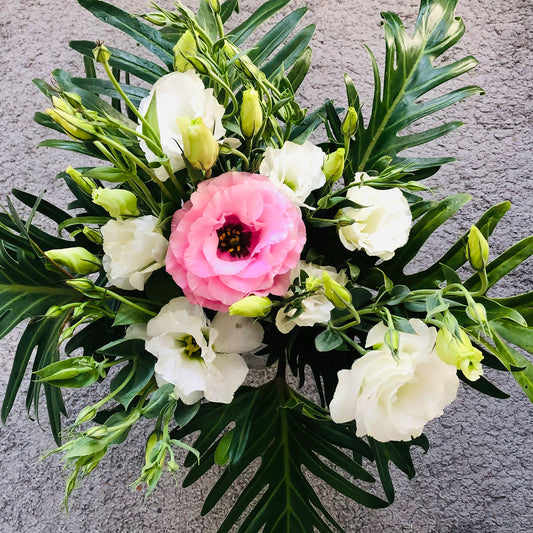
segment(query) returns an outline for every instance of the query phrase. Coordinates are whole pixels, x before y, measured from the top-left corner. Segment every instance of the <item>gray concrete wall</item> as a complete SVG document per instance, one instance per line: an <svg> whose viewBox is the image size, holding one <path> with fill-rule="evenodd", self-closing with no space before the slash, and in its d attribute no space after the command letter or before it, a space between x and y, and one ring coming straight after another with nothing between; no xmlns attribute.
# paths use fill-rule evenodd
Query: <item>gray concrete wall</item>
<svg viewBox="0 0 533 533"><path fill-rule="evenodd" d="M457 402L440 418L426 427L432 446L427 455L416 453L417 477L409 482L401 475L396 475L397 500L388 510L369 511L320 485L320 495L348 532L531 532L532 504L531 406L509 376L495 376L495 380L513 395L511 400L496 401L462 388ZM531 43L532 4L527 0L463 0L457 10L467 24L467 34L447 59L473 53L481 65L464 79L466 84L480 84L488 93L465 102L442 114L447 118L463 120L466 126L430 148L426 154L455 153L459 161L442 170L431 183L444 187L437 194L465 191L476 195L468 208L425 248L434 258L492 204L508 198L515 205L491 240L492 254L532 232L531 139L532 84ZM203 499L216 478L213 474L191 488L183 489L167 476L146 503L141 493L127 487L138 475L145 435L141 429L134 431L126 444L110 452L99 468L72 497L68 516L60 509L65 477L57 458L40 461L38 457L55 446L50 435L28 419L21 396L0 436L0 532L89 532L97 533L166 531L215 532L237 493L233 492L207 518L198 517ZM53 177L69 164L76 166L82 159L50 149L35 149L48 132L32 123L32 114L47 104L31 83L32 77L47 77L53 68L61 67L73 73L81 72L81 59L66 46L70 39L103 39L110 45L129 46L121 35L86 15L74 0L3 0L0 12L0 115L1 119L0 188L2 199L12 186L36 192L47 189L46 198L65 204L68 198L62 185ZM379 22L379 10L394 10L412 24L417 10L417 0L314 0L294 0L293 7L305 5L311 9L305 20L318 24L314 45L314 65L300 96L305 104L316 107L326 95L343 104L342 73L350 73L369 107L371 68L362 44L366 43L382 57L383 44ZM16 331L0 344L0 397L4 391L18 335ZM502 294L531 289L531 261L516 271L499 289ZM145 0L117 0L118 5L132 11L143 11ZM71 413L82 406L78 393L66 395ZM257 0L242 0L242 13L248 13L262 2Z"/></svg>

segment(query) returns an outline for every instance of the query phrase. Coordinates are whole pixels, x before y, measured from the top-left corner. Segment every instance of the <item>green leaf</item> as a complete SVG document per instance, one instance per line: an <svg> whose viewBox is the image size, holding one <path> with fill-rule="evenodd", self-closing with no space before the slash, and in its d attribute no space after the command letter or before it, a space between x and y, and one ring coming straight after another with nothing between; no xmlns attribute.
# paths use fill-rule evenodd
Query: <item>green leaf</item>
<svg viewBox="0 0 533 533"><path fill-rule="evenodd" d="M291 85L293 91L296 92L301 85L307 74L311 65L312 51L310 47L307 47L297 60L292 68L287 75L287 79L288 79Z"/></svg>
<svg viewBox="0 0 533 533"><path fill-rule="evenodd" d="M307 48L313 36L316 26L312 24L303 29L298 33L282 48L277 52L275 56L261 67L261 69L268 78L274 77L280 68L285 71L295 64L298 59L302 56Z"/></svg>
<svg viewBox="0 0 533 533"><path fill-rule="evenodd" d="M494 320L490 321L490 325L507 341L533 354L533 328L519 324L514 321L503 318L503 319Z"/></svg>
<svg viewBox="0 0 533 533"><path fill-rule="evenodd" d="M144 354L142 357L130 362L120 370L120 372L111 380L110 387L110 393L122 384L130 373L134 364L136 368L133 376L127 384L114 396L114 400L123 405L126 410L131 402L144 388L153 376L154 370L155 359L148 354Z"/></svg>
<svg viewBox="0 0 533 533"><path fill-rule="evenodd" d="M533 292L529 292L527 293L505 298L498 298L492 300L504 306L516 310L526 321L528 326L533 326Z"/></svg>
<svg viewBox="0 0 533 533"><path fill-rule="evenodd" d="M483 90L476 86L464 87L421 101L422 97L433 89L474 68L478 63L473 57L469 56L447 65L434 66L434 62L457 42L464 33L464 25L461 19L455 16L456 0L422 0L414 31L411 37L396 14L382 13L386 44L385 62L383 82L374 55L369 51L374 73L374 93L371 115L367 125L360 114L359 128L350 150L353 172L372 169L377 161L384 156L390 156L410 167L412 171L433 167L431 174L442 164L451 159L447 158L432 160L397 156L404 149L416 146L445 135L461 124L454 122L405 136L398 135L406 127L471 95L483 94ZM359 100L352 94L353 101Z"/></svg>
<svg viewBox="0 0 533 533"><path fill-rule="evenodd" d="M117 68L151 84L153 84L161 77L169 72L169 71L150 61L127 52L110 46L108 48L112 55L111 56L109 62L113 68ZM71 41L69 44L70 47L87 57L93 57L92 51L96 46L95 41Z"/></svg>
<svg viewBox="0 0 533 533"><path fill-rule="evenodd" d="M303 7L294 11L285 17L272 28L254 47L247 55L258 66L262 64L283 42L287 38L307 12L307 8Z"/></svg>
<svg viewBox="0 0 533 533"><path fill-rule="evenodd" d="M38 377L40 382L45 382L57 387L72 388L79 388L87 386L97 381L100 376L96 362L92 357L81 356L58 361L50 364L35 372Z"/></svg>
<svg viewBox="0 0 533 533"><path fill-rule="evenodd" d="M466 203L472 198L469 195L461 193L449 197L439 202L437 206L430 210L419 220L414 225L411 229L408 243L397 251L394 257L383 265L383 269L389 272L402 270L416 255L423 245L436 229L451 217Z"/></svg>
<svg viewBox="0 0 533 533"><path fill-rule="evenodd" d="M171 399L171 395L174 389L174 384L167 383L156 390L150 397L148 404L143 408L142 413L144 417L149 419L156 418L161 413L162 409L166 407Z"/></svg>
<svg viewBox="0 0 533 533"><path fill-rule="evenodd" d="M509 394L501 390L483 376L480 376L477 380L473 381L469 380L464 376L462 372L458 372L459 379L472 388L477 391L489 396L500 399L506 399L510 397Z"/></svg>
<svg viewBox="0 0 533 533"><path fill-rule="evenodd" d="M343 342L341 335L336 331L329 328L320 333L315 339L315 345L316 349L320 352L326 352L331 351L340 346Z"/></svg>
<svg viewBox="0 0 533 533"><path fill-rule="evenodd" d="M261 5L252 15L241 24L235 28L228 34L227 38L232 41L235 45L239 45L263 23L285 6L291 0L268 0Z"/></svg>
<svg viewBox="0 0 533 533"><path fill-rule="evenodd" d="M91 12L95 16L104 22L117 28L134 39L157 56L170 68L172 68L173 62L172 44L165 40L161 35L158 30L142 22L136 17L112 5L102 1L96 0L78 0L80 5Z"/></svg>
<svg viewBox="0 0 533 533"><path fill-rule="evenodd" d="M517 243L500 255L494 260L488 264L486 269L488 281L488 287L491 287L531 256L533 255L533 236L530 236ZM475 274L463 284L468 290L473 291L478 290L481 285L479 275Z"/></svg>
<svg viewBox="0 0 533 533"><path fill-rule="evenodd" d="M113 325L115 326L128 325L140 323L145 323L153 317L153 316L144 312L125 303L121 303L114 320Z"/></svg>
<svg viewBox="0 0 533 533"><path fill-rule="evenodd" d="M362 504L372 508L382 508L388 503L357 486L356 479L370 484L375 480L359 463L337 446L353 451L362 450L366 456L369 452L367 444L355 436L354 425L339 425L332 422L324 410L291 391L283 380L276 380L256 389L239 391L232 403L227 405L204 403L195 417L184 429L172 432L172 438L181 438L188 434L200 431L193 446L201 453L199 465L192 456L185 462L193 466L184 481L185 487L197 480L215 464L215 453L220 462L228 457L229 463L207 497L201 513L206 514L218 503L233 483L259 459L259 465L218 530L219 533L228 532L242 518L238 532L247 532L263 530L272 533L310 533L317 530L326 533L341 528L321 502L304 474L304 469L325 482L333 489ZM232 447L241 445L234 440L242 424L249 426L247 445L237 460L232 461ZM232 423L236 424L230 441L220 444L227 429ZM250 411L246 407L253 403L255 407ZM228 450L223 455L219 446Z"/></svg>
<svg viewBox="0 0 533 533"><path fill-rule="evenodd" d="M38 145L38 147L49 147L64 150L70 151L78 153L92 157L101 157L100 153L90 148L82 142L69 140L57 139L48 139L41 141Z"/></svg>
<svg viewBox="0 0 533 533"><path fill-rule="evenodd" d="M103 80L95 78L80 78L72 77L72 83L87 91L113 98L120 98L120 95L111 82L107 80ZM120 84L121 88L137 107L142 98L148 96L149 92L148 90L143 88L125 84Z"/></svg>

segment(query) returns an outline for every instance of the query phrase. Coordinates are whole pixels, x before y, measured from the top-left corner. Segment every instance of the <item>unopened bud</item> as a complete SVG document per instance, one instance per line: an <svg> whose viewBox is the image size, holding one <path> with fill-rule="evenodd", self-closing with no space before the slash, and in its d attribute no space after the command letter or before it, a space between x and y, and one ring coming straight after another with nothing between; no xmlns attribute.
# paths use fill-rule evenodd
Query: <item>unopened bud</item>
<svg viewBox="0 0 533 533"><path fill-rule="evenodd" d="M213 13L217 14L220 13L221 8L219 0L209 0L209 4L213 12Z"/></svg>
<svg viewBox="0 0 533 533"><path fill-rule="evenodd" d="M479 325L484 325L487 321L487 315L485 307L481 303L473 302L467 306L466 311L468 317Z"/></svg>
<svg viewBox="0 0 533 533"><path fill-rule="evenodd" d="M92 190L97 187L95 183L92 179L83 176L80 172L76 171L73 167L69 166L65 171L80 188L85 192L90 195L92 194Z"/></svg>
<svg viewBox="0 0 533 533"><path fill-rule="evenodd" d="M49 307L49 308L44 316L44 318L56 318L62 315L65 311L62 307L54 305L54 306Z"/></svg>
<svg viewBox="0 0 533 533"><path fill-rule="evenodd" d="M102 207L115 219L131 216L135 217L140 215L137 205L137 198L133 193L127 190L121 189L97 188L92 191L92 202Z"/></svg>
<svg viewBox="0 0 533 533"><path fill-rule="evenodd" d="M306 291L313 292L317 290L322 287L323 283L321 278L312 276L309 276L305 281L305 287Z"/></svg>
<svg viewBox="0 0 533 533"><path fill-rule="evenodd" d="M337 308L342 309L346 308L351 302L351 294L345 287L334 280L327 271L322 271L322 279L325 295Z"/></svg>
<svg viewBox="0 0 533 533"><path fill-rule="evenodd" d="M349 138L353 136L357 130L358 122L358 116L357 112L354 107L349 107L348 111L342 124L342 132L345 138Z"/></svg>
<svg viewBox="0 0 533 533"><path fill-rule="evenodd" d="M259 97L259 93L254 89L248 89L243 92L243 96L240 117L241 130L245 138L252 138L260 131L263 123L263 113Z"/></svg>
<svg viewBox="0 0 533 533"><path fill-rule="evenodd" d="M344 170L345 154L345 148L339 148L334 152L326 156L322 169L322 170L328 181L334 182L341 178Z"/></svg>
<svg viewBox="0 0 533 533"><path fill-rule="evenodd" d="M488 262L489 252L489 246L487 241L477 226L472 226L468 236L468 241L466 251L468 260L472 268L477 271L481 271L484 270Z"/></svg>
<svg viewBox="0 0 533 533"><path fill-rule="evenodd" d="M164 14L156 12L152 12L150 13L146 13L141 15L142 18L153 24L157 26L165 26L167 22L167 20Z"/></svg>
<svg viewBox="0 0 533 533"><path fill-rule="evenodd" d="M96 62L103 63L107 63L111 57L111 53L103 44L99 44L96 48L93 49L93 55Z"/></svg>
<svg viewBox="0 0 533 533"><path fill-rule="evenodd" d="M399 348L400 342L399 334L397 330L390 326L384 336L385 342L394 357L398 357Z"/></svg>
<svg viewBox="0 0 533 533"><path fill-rule="evenodd" d="M178 125L182 136L183 148L183 155L194 168L200 169L205 171L211 169L217 161L219 150L219 146L210 129L205 126L201 118L197 118L193 120L186 116L177 118Z"/></svg>
<svg viewBox="0 0 533 533"><path fill-rule="evenodd" d="M262 297L251 295L236 302L229 307L229 315L233 315L256 318L257 317L263 317L267 315L272 306L272 301L267 297Z"/></svg>
<svg viewBox="0 0 533 533"><path fill-rule="evenodd" d="M71 279L65 281L66 284L82 293L87 296L92 297L96 297L100 295L103 289L96 286L91 280L84 278L79 278L77 279Z"/></svg>
<svg viewBox="0 0 533 533"><path fill-rule="evenodd" d="M94 426L88 429L85 433L86 436L91 438L98 439L105 437L107 435L109 431L106 425L100 425L98 426Z"/></svg>
<svg viewBox="0 0 533 533"><path fill-rule="evenodd" d="M197 47L195 38L191 31L187 29L177 42L173 49L174 55L174 71L184 72L190 69L194 68L193 64L186 58L197 55Z"/></svg>
<svg viewBox="0 0 533 533"><path fill-rule="evenodd" d="M478 379L484 373L480 363L483 358L481 351L473 346L467 334L459 327L460 338L456 337L451 331L446 328L441 328L437 333L435 350L437 354L442 361L455 367L461 370L467 379L474 381Z"/></svg>
<svg viewBox="0 0 533 533"><path fill-rule="evenodd" d="M96 244L101 245L103 242L103 238L100 232L91 228L87 227L89 226L84 226L82 232L85 237L92 242Z"/></svg>
<svg viewBox="0 0 533 533"><path fill-rule="evenodd" d="M66 267L72 272L85 275L100 270L101 266L100 260L93 254L84 248L82 247L69 247L71 248L55 249L49 250L45 252L46 257L53 262Z"/></svg>
<svg viewBox="0 0 533 533"><path fill-rule="evenodd" d="M93 126L92 126L84 120L77 117L69 113L57 108L52 109L50 108L45 110L45 113L55 122L62 127L67 134L74 139L85 141L93 139L95 130Z"/></svg>
<svg viewBox="0 0 533 533"><path fill-rule="evenodd" d="M91 420L95 417L97 413L93 406L87 406L81 410L76 419L74 424L77 425L87 422Z"/></svg>

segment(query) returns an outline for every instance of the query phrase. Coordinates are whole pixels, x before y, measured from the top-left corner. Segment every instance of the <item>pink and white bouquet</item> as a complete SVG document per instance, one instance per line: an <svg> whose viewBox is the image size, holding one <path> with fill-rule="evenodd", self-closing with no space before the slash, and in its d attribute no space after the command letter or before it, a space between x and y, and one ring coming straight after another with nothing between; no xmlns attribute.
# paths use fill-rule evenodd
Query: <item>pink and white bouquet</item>
<svg viewBox="0 0 533 533"><path fill-rule="evenodd" d="M141 418L154 421L143 451L146 461L134 485L145 484L150 494L165 470L175 473L181 463L190 468L183 485L191 484L216 464L223 469L202 510L208 512L238 477L259 458L260 462L218 531L228 531L241 519L239 531L319 531L341 530L305 476L305 470L360 504L379 509L394 501L389 462L412 477L411 446L429 447L423 428L455 400L460 385L497 397L508 396L484 376L484 366L509 371L532 401L532 293L501 298L490 297L490 288L533 253L533 238L526 239L490 261L489 236L510 205L507 201L493 207L434 264L416 272L411 264L429 237L470 199L463 193L435 200L422 182L451 159L447 157L411 157L403 152L445 135L461 124L453 122L403 135L409 125L483 90L471 85L430 97L431 90L476 67L471 56L441 67L432 63L459 40L465 28L455 13L456 0L423 0L412 38L394 13L383 13L387 47L383 80L376 60L370 51L375 87L373 101L363 106L351 78L345 75L346 101L309 111L299 105L295 95L310 68L312 25L290 35L306 10L294 10L256 41L254 32L289 0L269 0L239 26L231 23L238 1L201 0L197 14L178 3L172 12L153 4L154 11L136 18L100 0L78 0L95 16L127 33L156 56L156 62L98 42L74 41L70 45L82 54L87 77L75 78L61 70L53 71L53 83L35 80L51 106L34 117L38 123L69 137L42 143L105 161L102 166L71 168L60 174L74 197L68 212L28 192L13 190L13 196L31 210L23 219L10 199L0 218L0 336L30 318L20 340L2 407L3 421L8 416L34 351L27 407L37 412L40 391L44 389L53 436L69 469L66 498L80 480L94 470L111 446L120 445ZM101 398L87 404L63 430L63 388L83 388L95 384ZM57 236L46 233L33 223L37 212L57 224ZM370 463L375 462L383 491L374 491ZM250 386L266 373L256 369L273 369L263 385ZM187 449L184 461L175 451Z"/></svg>

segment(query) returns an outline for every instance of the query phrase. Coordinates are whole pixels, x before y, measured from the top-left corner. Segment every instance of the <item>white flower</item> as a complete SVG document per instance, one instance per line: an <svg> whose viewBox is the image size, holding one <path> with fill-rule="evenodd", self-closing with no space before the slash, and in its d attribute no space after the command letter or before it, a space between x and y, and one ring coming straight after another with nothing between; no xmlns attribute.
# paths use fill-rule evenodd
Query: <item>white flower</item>
<svg viewBox="0 0 533 533"><path fill-rule="evenodd" d="M331 312L335 307L325 295L323 290L319 290L307 297L302 302L303 312L295 318L291 318L296 314L296 309L290 309L286 314L283 307L278 312L276 318L276 327L284 334L290 332L295 326L306 327L310 327L318 323L325 323L329 321ZM330 275L332 279L342 285L346 284L347 279L345 271L337 272L335 268L328 266L321 266L300 261L296 268L292 270L291 277L292 281L300 276L301 271L305 272L310 278L321 280L322 272L327 271ZM292 291L289 291L284 295L287 299L293 296Z"/></svg>
<svg viewBox="0 0 533 533"><path fill-rule="evenodd" d="M264 332L261 326L248 318L230 316L224 313L218 313L212 322L208 322L201 306L191 304L184 296L172 300L161 309L158 315L147 323L146 333L137 325L128 328L127 338L143 338L146 342L146 350L158 358L154 368L158 385L169 383L174 384L174 395L187 404L192 404L204 397L211 402L230 403L238 387L243 383L248 371L248 367L243 359L237 352L250 352L260 348Z"/></svg>
<svg viewBox="0 0 533 533"><path fill-rule="evenodd" d="M103 240L103 248L105 253L102 262L110 284L125 290L143 290L146 281L152 272L164 266L168 242L157 229L157 218L152 216L143 216L120 221L116 220L109 220L101 229Z"/></svg>
<svg viewBox="0 0 533 533"><path fill-rule="evenodd" d="M338 371L338 384L330 405L331 417L336 423L344 423L355 419L357 427L357 436L369 435L382 442L395 441L406 441L421 434L426 423L442 414L444 408L455 399L459 383L454 366L445 363L436 355L435 346L436 330L417 319L410 319L416 334L400 333L399 360L395 360L383 339L388 328L381 322L368 331L367 347L373 345L374 349L355 361L351 369Z"/></svg>
<svg viewBox="0 0 533 533"><path fill-rule="evenodd" d="M282 193L286 195L294 205L301 206L312 191L321 187L325 184L326 178L322 170L325 156L320 148L307 141L302 145L287 141L280 150L268 146L264 154L264 158L260 166L260 174L268 177Z"/></svg>
<svg viewBox="0 0 533 533"><path fill-rule="evenodd" d="M377 256L384 260L391 259L394 255L394 251L407 243L412 220L412 216L407 201L400 190L396 188L384 190L380 190L365 185L361 185L350 188L346 195L348 199L364 207L360 208L347 207L339 211L338 217L343 215L356 220L353 224L339 227L339 237L343 245L350 251L363 249L369 256Z"/></svg>
<svg viewBox="0 0 533 533"><path fill-rule="evenodd" d="M187 117L191 119L201 118L205 126L211 131L217 140L224 136L225 130L222 124L222 118L224 114L224 108L213 95L213 88L206 89L199 75L193 69L186 72L174 72L161 77L154 85L149 95L141 101L139 108L140 113L144 116L148 110L152 97L156 95L157 114L162 150L169 159L173 172L186 168L182 155L183 141L176 118ZM153 152L148 148L145 141L141 139L140 146L149 162L155 161L157 159ZM163 181L169 177L163 167L161 166L154 169L158 178ZM142 132L142 128L140 124L137 131Z"/></svg>

